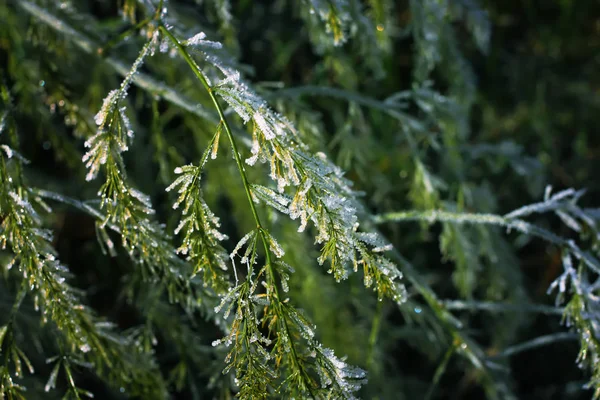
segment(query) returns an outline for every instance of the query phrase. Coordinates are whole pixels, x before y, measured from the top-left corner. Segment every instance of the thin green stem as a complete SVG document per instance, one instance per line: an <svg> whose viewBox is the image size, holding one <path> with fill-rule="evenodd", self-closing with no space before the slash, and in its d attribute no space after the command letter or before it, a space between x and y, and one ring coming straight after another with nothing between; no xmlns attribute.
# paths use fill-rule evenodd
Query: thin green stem
<svg viewBox="0 0 600 400"><path fill-rule="evenodd" d="M455 353L456 346L454 343L447 351L444 356L444 357L435 372L432 383L425 397L426 400L430 400L432 397L439 383L441 377L446 369L451 357Z"/></svg>
<svg viewBox="0 0 600 400"><path fill-rule="evenodd" d="M507 348L500 353L491 357L495 359L498 358L503 358L511 356L528 350L533 349L554 343L560 341L565 341L576 340L580 337L577 333L565 332L559 332L553 334L542 336L537 337L529 341L524 342Z"/></svg>
<svg viewBox="0 0 600 400"><path fill-rule="evenodd" d="M173 44L177 49L180 54L188 64L197 78L202 84L208 93L216 109L231 144L233 153L251 209L254 218L258 229L261 234L261 238L265 241L262 230L262 225L250 192L250 186L246 175L244 166L231 130L220 105L212 89L198 66L184 47L179 41L164 25L160 25L159 29Z"/></svg>
<svg viewBox="0 0 600 400"><path fill-rule="evenodd" d="M381 318L383 310L383 301L377 301L377 306L375 314L373 320L370 334L369 339L369 348L368 352L366 365L368 370L371 370L374 358L374 354L375 346L379 332L381 323Z"/></svg>
<svg viewBox="0 0 600 400"><path fill-rule="evenodd" d="M24 279L18 292L14 303L11 309L10 314L9 320L12 321L16 318L17 313L27 293L28 285L28 281Z"/></svg>
<svg viewBox="0 0 600 400"><path fill-rule="evenodd" d="M464 357L478 370L483 371L484 387L486 383L491 390L495 390L492 377L484 361L486 357L482 349L463 332L461 322L447 309L434 291L411 263L399 252L394 248L390 253L393 259L397 261L404 275L413 285L417 292L421 295L432 311L437 317L439 322L442 326L454 339L456 348L460 347L461 351L459 353ZM377 233L383 235L375 229L373 230Z"/></svg>
<svg viewBox="0 0 600 400"><path fill-rule="evenodd" d="M549 315L557 315L559 316L564 314L564 308L535 304L512 304L504 302L486 302L474 301L452 300L444 300L443 305L449 310L458 310L481 311L495 312L538 313Z"/></svg>
<svg viewBox="0 0 600 400"><path fill-rule="evenodd" d="M131 33L139 30L143 28L153 20L150 18L146 18L128 29L120 34L114 37L105 43L103 47L98 48L98 54L103 55L107 53L111 49L118 44L127 38Z"/></svg>
<svg viewBox="0 0 600 400"><path fill-rule="evenodd" d="M425 211L413 210L406 210L408 211L394 212L378 215L374 217L374 223L416 221L435 222L444 222L460 224L471 224L494 225L506 228L509 231L513 229L521 233L531 236L536 237L563 248L567 248L571 252L579 259L583 261L592 269L597 273L600 273L600 261L595 257L589 253L584 251L572 240L566 239L557 235L550 231L528 222L521 219L504 217L499 215L482 213L462 213L450 212L442 210L429 210Z"/></svg>

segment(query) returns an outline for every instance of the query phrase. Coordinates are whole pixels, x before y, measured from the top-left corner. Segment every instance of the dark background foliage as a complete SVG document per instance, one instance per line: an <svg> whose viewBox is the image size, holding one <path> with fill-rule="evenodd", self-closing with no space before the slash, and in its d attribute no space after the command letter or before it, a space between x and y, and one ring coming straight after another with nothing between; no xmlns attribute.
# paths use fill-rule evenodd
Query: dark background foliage
<svg viewBox="0 0 600 400"><path fill-rule="evenodd" d="M446 19L455 41L436 48L443 57L421 77L424 47L414 33L416 5L409 1L359 1L380 36L373 42L362 43L368 32L356 27L345 44L335 47L314 38L317 29L306 16L305 2L232 0L230 23L219 14L219 1L168 1L187 33L206 31L208 38L222 41L256 90L298 127L304 141L315 151L325 151L345 172L371 213L430 208L503 214L523 205L540 201L548 184L555 190L586 188L582 206L599 207L600 132L597 122L600 111L600 3L594 0L510 1L464 1L490 20L491 34L486 50L480 47L469 18ZM296 233L296 226L260 206L296 271L291 280L290 296L316 324L321 342L369 372L369 382L357 395L372 399L425 398L438 371L442 372L431 399L481 399L488 393L482 373L454 354L441 370L450 339L441 340L420 293L407 283L408 302L400 308L365 289L358 274L337 285L315 261L319 249L310 238ZM122 79L106 60L113 57L131 65L143 43L135 35L100 54L82 51L73 38L56 31L20 7L19 0L0 0L0 71L4 93L11 93L20 154L32 162L24 168L28 185L84 200L96 199L100 181L85 182L84 140L95 133L93 119L108 91L117 88ZM496 229L460 228L414 223L381 225L386 237L416 268L441 299L482 300L514 305L513 312L455 311L466 331L492 358L511 346L541 336L567 331L559 316L519 311L519 303L554 305L555 294L547 295L548 286L562 273L561 249L548 243ZM143 280L138 267L121 251L113 258L101 253L93 216L67 205L52 202L53 212L44 216L45 226L54 232L52 242L61 261L70 267L70 284L85 292L85 302L100 316L116 323L119 330L130 332L141 347L149 345L174 398L227 398L232 395L233 378L221 374L225 352L209 345L224 334L202 311L184 312ZM127 99L137 136L125 158L127 175L139 190L150 195L159 220L172 232L178 221L172 209L173 197L164 190L174 180L173 168L198 160L212 136L215 125L173 105L159 96L133 85ZM517 399L590 399L593 391L584 389L590 370L577 368L578 340L561 340L495 360L502 366L499 379L509 384ZM229 252L253 224L229 149L223 145L204 178L204 195L230 239L224 245ZM28 398L60 398L69 385L60 377L55 391L42 390L54 366L45 359L63 351L52 339L57 327L42 324L27 295L17 317L17 341L36 369L21 380ZM120 14L132 1L76 1L59 3L38 1L99 46L133 25ZM457 107L431 101L432 111L408 99L402 111L424 123L407 138L403 128L406 123L367 103L421 88L450 98ZM142 70L206 107L211 105L184 63L159 54L160 60L143 66ZM94 393L98 399L127 397L82 366L75 369L77 385ZM8 314L21 285L18 274L4 269L0 293L0 325ZM534 216L532 221L568 239L578 237L556 217ZM266 168L247 169L250 180L266 182ZM435 190L427 192L419 165L431 176ZM12 259L8 250L0 254L3 264ZM11 144L10 134L1 134L0 143ZM142 7L133 13L139 21L144 14Z"/></svg>

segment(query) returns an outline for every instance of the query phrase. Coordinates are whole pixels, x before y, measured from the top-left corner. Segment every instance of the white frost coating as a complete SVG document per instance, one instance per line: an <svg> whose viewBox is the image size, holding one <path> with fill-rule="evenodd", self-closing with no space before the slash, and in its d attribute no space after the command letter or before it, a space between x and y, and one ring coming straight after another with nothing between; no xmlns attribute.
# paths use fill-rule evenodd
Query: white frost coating
<svg viewBox="0 0 600 400"><path fill-rule="evenodd" d="M577 191L571 188L562 191L550 196L551 192L551 185L546 188L543 202L536 203L525 206L513 211L510 213L503 216L508 219L523 217L532 214L558 210L567 206L569 202L576 200L585 192L581 191Z"/></svg>
<svg viewBox="0 0 600 400"><path fill-rule="evenodd" d="M14 153L14 152L9 146L5 145L1 145L0 148L1 149L5 152L6 155L9 159L13 157Z"/></svg>
<svg viewBox="0 0 600 400"><path fill-rule="evenodd" d="M206 47L216 49L221 49L223 45L219 42L212 41L206 40L206 35L204 32L200 32L184 42L186 46L197 47Z"/></svg>
<svg viewBox="0 0 600 400"><path fill-rule="evenodd" d="M139 68L142 64L145 57L153 50L157 43L159 35L158 30L156 30L151 40L143 47L128 73L118 89L110 91L103 101L101 108L95 116L94 120L99 129L97 133L86 141L85 145L89 150L82 159L88 169L86 180L90 181L96 177L101 166L107 162L112 150L123 152L128 150L126 138L133 138L133 131L130 121L125 112L125 107L118 108L119 102L126 97L128 88ZM119 118L117 122L125 132L125 137L118 134L106 125L115 123L109 116L116 110Z"/></svg>
<svg viewBox="0 0 600 400"><path fill-rule="evenodd" d="M254 122L255 122L262 133L267 140L271 140L276 137L276 134L270 125L265 119L262 114L261 111L262 110L258 110L254 113L253 118Z"/></svg>
<svg viewBox="0 0 600 400"><path fill-rule="evenodd" d="M119 89L119 99L117 100L122 100L126 95L128 89L134 77L138 71L144 60L147 55L153 53L154 49L158 43L159 34L159 30L157 28L153 34L152 38L142 49L136 60L134 62L129 72L126 76L121 85Z"/></svg>
<svg viewBox="0 0 600 400"><path fill-rule="evenodd" d="M255 165L255 164L258 159L258 154L254 154L254 155L250 157L245 160L246 164L250 165L251 166Z"/></svg>
<svg viewBox="0 0 600 400"><path fill-rule="evenodd" d="M130 188L129 191L132 197L136 199L145 206L145 211L149 214L153 214L155 210L152 210L152 206L151 201L149 196L133 188Z"/></svg>
<svg viewBox="0 0 600 400"><path fill-rule="evenodd" d="M127 137L132 138L133 138L134 133L129 117L125 114L126 109L125 107L121 107L120 109L119 107L119 114L126 132Z"/></svg>
<svg viewBox="0 0 600 400"><path fill-rule="evenodd" d="M97 126L101 126L105 124L108 115L112 110L116 104L119 99L119 90L114 89L108 93L108 95L104 98L102 107L95 116L94 120Z"/></svg>
<svg viewBox="0 0 600 400"><path fill-rule="evenodd" d="M159 50L162 53L167 53L170 49L170 40L166 39L168 38L163 38L160 43Z"/></svg>
<svg viewBox="0 0 600 400"><path fill-rule="evenodd" d="M277 241L274 237L267 233L266 234L268 238L269 246L270 249L277 258L282 258L285 254L285 252L283 248Z"/></svg>
<svg viewBox="0 0 600 400"><path fill-rule="evenodd" d="M241 249L249 240L255 236L257 232L253 230L245 235L236 245L232 252L230 253L229 257L233 260L234 258Z"/></svg>
<svg viewBox="0 0 600 400"><path fill-rule="evenodd" d="M326 364L318 370L320 376L322 388L329 386L334 382L345 394L347 399L355 399L353 393L359 390L362 385L367 383L366 372L360 368L349 365L339 358L335 356L334 351L328 348L324 348L319 344L315 344L315 350L326 360Z"/></svg>
<svg viewBox="0 0 600 400"><path fill-rule="evenodd" d="M371 250L375 253L380 252L385 252L393 250L393 245L389 244L386 245L377 247L376 247Z"/></svg>
<svg viewBox="0 0 600 400"><path fill-rule="evenodd" d="M194 45L198 43L200 41L205 39L206 38L206 34L203 32L199 32L199 33L192 37L187 40L187 45Z"/></svg>
<svg viewBox="0 0 600 400"><path fill-rule="evenodd" d="M182 193L187 190L189 186L193 180L193 176L197 171L197 167L192 165L187 165L183 166L174 168L174 173L180 175L174 182L165 189L165 191L169 192L178 186L181 186L177 193Z"/></svg>
<svg viewBox="0 0 600 400"><path fill-rule="evenodd" d="M90 181L96 177L100 167L107 162L109 149L107 141L103 140L104 132L99 132L87 140L84 144L84 146L91 149L82 157L82 162L84 162L89 171L86 175L86 180Z"/></svg>
<svg viewBox="0 0 600 400"><path fill-rule="evenodd" d="M264 201L266 204L279 211L285 214L289 214L289 208L287 207L290 202L290 199L283 195L272 190L272 189L259 185L252 185L252 192L253 198L257 203L259 199L260 200Z"/></svg>
<svg viewBox="0 0 600 400"><path fill-rule="evenodd" d="M0 119L0 132L1 134L4 130L6 122L6 120L8 113L9 112L5 111Z"/></svg>
<svg viewBox="0 0 600 400"><path fill-rule="evenodd" d="M244 93L234 88L228 87L217 88L216 91L235 111L242 119L246 123L252 118L247 108L247 103L243 100Z"/></svg>
<svg viewBox="0 0 600 400"><path fill-rule="evenodd" d="M112 111L119 101L125 97L130 84L142 63L144 59L149 53L151 48L153 48L158 40L159 31L155 30L152 40L144 46L125 78L122 82L119 89L110 91L103 101L103 104L100 110L94 118L96 125L101 126L105 124L108 114Z"/></svg>

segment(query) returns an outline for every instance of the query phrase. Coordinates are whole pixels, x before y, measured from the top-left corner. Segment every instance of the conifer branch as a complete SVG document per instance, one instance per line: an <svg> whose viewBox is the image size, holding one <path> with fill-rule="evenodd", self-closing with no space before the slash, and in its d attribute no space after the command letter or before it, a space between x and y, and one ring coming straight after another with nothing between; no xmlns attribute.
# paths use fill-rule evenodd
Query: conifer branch
<svg viewBox="0 0 600 400"><path fill-rule="evenodd" d="M51 320L64 336L59 343L64 346L68 356L75 360L86 360L95 370L97 374L116 386L124 387L133 394L145 394L152 397L160 398L166 391L161 377L149 355L139 351L130 338L118 334L111 324L98 319L91 310L82 304L78 292L65 282L69 275L68 269L56 259L56 253L51 244L51 233L43 229L40 214L33 208L32 200L42 207L49 209L40 199L33 196L31 191L22 183L22 179L8 175L9 162L21 163L15 151L3 145L4 152L0 152L0 213L3 217L0 227L0 243L3 249L8 247L15 256L6 268L17 266L32 293L34 302L42 313L42 322L46 323ZM79 392L70 378L71 390Z"/></svg>
<svg viewBox="0 0 600 400"><path fill-rule="evenodd" d="M252 197L251 190L236 142L222 109L212 89L200 69L182 44L164 25L160 25L159 29L172 43L190 67L209 95L221 119L221 123L228 137L238 169L256 226L255 236L259 236L264 248L267 285L267 297L271 303L267 307L267 315L272 312L270 326L274 323L280 327L276 329L277 343L283 343L283 348L278 350L280 358L289 350L291 354L290 360L291 376L297 376L300 393L308 392L313 398L317 398L314 389L315 385L307 370L305 363L299 355L289 324L290 315L297 313L282 300L279 285L271 254L274 240L262 224ZM344 378L361 379L365 376L359 369L352 375L340 375L337 369L344 369L343 364L340 360L338 365L334 365L334 356L326 349L322 349L318 343L313 342L311 334L308 343L310 348L314 350L316 361L331 377L324 376L322 386L334 385L337 394L349 399L354 397L350 393L358 388L345 383ZM264 377L256 376L252 366L253 362L252 356L241 354L242 357L248 357L245 376L238 371L238 376L244 377L240 395L245 398L251 394L256 395L267 388L244 387L245 384L257 383L257 380L268 382L268 373L263 370ZM244 309L238 308L239 324L247 327L255 318L250 308ZM253 292L250 288L251 281L246 281L241 287L233 290L240 293L240 301ZM254 347L248 340L244 345L248 353ZM239 308L243 304L251 304L250 299L246 298L242 303L238 303ZM231 335L239 328L233 328ZM248 332L242 336L248 338ZM249 272L248 279L253 276ZM280 345L275 344L276 350ZM272 290L272 296L268 295ZM238 370L241 364L237 364Z"/></svg>
<svg viewBox="0 0 600 400"><path fill-rule="evenodd" d="M412 221L445 222L456 224L477 224L494 225L515 230L526 235L537 237L561 248L564 272L551 285L547 292L558 290L556 301L558 304L564 301L569 290L571 297L563 310L563 316L569 326L573 324L580 338L581 348L579 360L582 364L591 366L592 376L590 384L594 389L594 398L600 396L600 369L593 360L600 356L600 343L593 327L598 321L598 317L589 311L598 301L595 292L600 286L600 261L591 252L582 250L573 240L560 237L549 231L518 218L536 213L554 212L568 226L576 232L583 232L585 228L593 231L597 235L597 226L593 215L589 215L576 204L583 193L570 189L551 195L551 188L547 187L544 201L520 208L503 216L487 214L453 213L439 210L425 211L409 211L383 214L375 217L375 223ZM574 267L572 258L578 259L580 265L578 269ZM588 279L588 269L593 277Z"/></svg>
<svg viewBox="0 0 600 400"><path fill-rule="evenodd" d="M600 274L600 261L590 253L584 251L573 241L560 237L549 231L520 219L512 218L508 218L491 214L481 214L455 213L438 210L431 211L412 211L389 213L377 216L374 220L377 223L411 221L440 222L449 222L459 224L475 224L494 225L504 227L509 231L513 229L519 232L532 236L540 238L550 243L567 249L594 271Z"/></svg>
<svg viewBox="0 0 600 400"><path fill-rule="evenodd" d="M215 115L209 112L199 104L187 98L182 94L168 85L161 82L142 72L138 72L132 78L132 83L144 90L152 94L157 95L169 102L180 107L188 112L208 121L217 123L218 119ZM47 10L28 0L17 1L18 6L19 6L38 20L46 24L58 32L65 35L75 44L85 52L89 54L97 54L99 49L103 47L86 36L81 32L70 26L67 22L52 14ZM126 77L130 71L130 65L114 57L104 55L103 60L115 70L121 77Z"/></svg>

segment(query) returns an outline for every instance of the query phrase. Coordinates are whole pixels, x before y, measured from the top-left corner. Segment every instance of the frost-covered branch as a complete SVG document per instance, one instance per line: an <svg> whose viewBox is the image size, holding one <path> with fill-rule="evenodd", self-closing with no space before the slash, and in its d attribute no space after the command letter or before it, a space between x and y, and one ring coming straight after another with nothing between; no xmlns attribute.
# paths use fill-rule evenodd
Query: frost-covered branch
<svg viewBox="0 0 600 400"><path fill-rule="evenodd" d="M93 368L98 375L116 386L123 387L133 395L144 395L159 399L166 391L160 373L150 355L139 350L132 339L117 332L112 324L101 320L88 307L83 304L78 291L66 283L70 275L68 268L57 259L56 252L52 246L52 233L43 227L42 218L34 206L40 207L46 212L50 211L49 207L23 184L21 176L9 174L9 170L13 170L23 162L9 146L3 145L0 157L0 213L2 221L0 227L0 245L2 249L8 249L15 255L5 268L9 269L16 267L27 284L35 305L40 311L43 323L53 322L63 336L59 342L71 359ZM70 390L77 392L82 391L73 384ZM53 383L48 389L54 387Z"/></svg>

